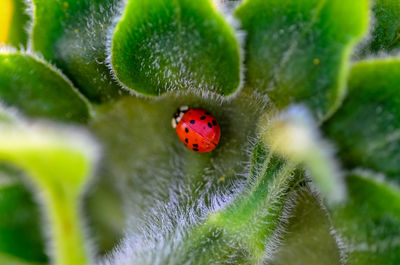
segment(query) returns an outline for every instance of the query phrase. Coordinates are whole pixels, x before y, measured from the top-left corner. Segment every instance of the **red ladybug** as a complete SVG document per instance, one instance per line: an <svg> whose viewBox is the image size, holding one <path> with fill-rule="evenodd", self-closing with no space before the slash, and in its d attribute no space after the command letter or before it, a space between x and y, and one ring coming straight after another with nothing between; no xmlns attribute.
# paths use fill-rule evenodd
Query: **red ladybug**
<svg viewBox="0 0 400 265"><path fill-rule="evenodd" d="M220 128L214 116L207 111L203 109L199 108L190 109L186 106L182 106L177 112L172 120L172 127L176 129L176 133L183 143L190 149L197 152L202 153L208 152L214 150L219 142L220 138Z"/></svg>

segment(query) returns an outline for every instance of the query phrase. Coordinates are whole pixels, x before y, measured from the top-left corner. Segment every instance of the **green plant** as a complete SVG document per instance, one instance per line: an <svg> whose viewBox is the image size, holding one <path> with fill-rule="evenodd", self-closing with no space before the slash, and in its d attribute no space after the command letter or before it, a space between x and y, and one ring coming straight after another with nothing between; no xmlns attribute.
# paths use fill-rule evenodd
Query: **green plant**
<svg viewBox="0 0 400 265"><path fill-rule="evenodd" d="M0 263L20 265L56 264L60 265L119 264L398 264L400 260L400 93L399 22L400 4L395 0L355 0L344 3L340 0L252 0L220 2L208 0L62 0L3 0L0 9L8 11L0 19L3 26L0 41L5 43L0 50L0 232ZM169 125L172 115L182 105L205 108L214 114L220 122L222 133L221 144L211 153L199 154L185 148Z"/></svg>

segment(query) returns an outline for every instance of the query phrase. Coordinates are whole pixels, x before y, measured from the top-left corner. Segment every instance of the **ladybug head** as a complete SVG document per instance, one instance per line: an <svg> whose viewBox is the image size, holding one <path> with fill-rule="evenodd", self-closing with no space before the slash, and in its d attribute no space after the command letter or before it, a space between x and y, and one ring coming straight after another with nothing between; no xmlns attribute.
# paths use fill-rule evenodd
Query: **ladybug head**
<svg viewBox="0 0 400 265"><path fill-rule="evenodd" d="M172 127L175 129L177 125L180 121L185 113L189 110L189 107L187 106L181 106L175 113L172 119Z"/></svg>

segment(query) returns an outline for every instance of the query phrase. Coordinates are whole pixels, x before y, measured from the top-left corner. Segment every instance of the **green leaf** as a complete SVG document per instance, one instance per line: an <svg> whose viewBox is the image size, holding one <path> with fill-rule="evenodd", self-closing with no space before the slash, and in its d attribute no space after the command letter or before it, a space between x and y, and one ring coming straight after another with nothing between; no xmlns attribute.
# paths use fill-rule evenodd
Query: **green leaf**
<svg viewBox="0 0 400 265"><path fill-rule="evenodd" d="M18 53L2 50L0 53L0 100L6 105L17 108L24 114L31 117L35 117L55 119L67 122L86 122L90 117L90 107L86 101L76 90L68 80L54 68L51 65L32 55L24 53Z"/></svg>
<svg viewBox="0 0 400 265"><path fill-rule="evenodd" d="M240 86L240 61L239 48L234 31L225 21L210 0L200 0L196 1L184 0L130 0L127 4L121 20L117 25L112 39L111 62L115 75L123 85L141 94L155 96L169 91L186 90L205 92L212 91L225 96L234 93Z"/></svg>
<svg viewBox="0 0 400 265"><path fill-rule="evenodd" d="M0 160L9 163L23 170L27 173L41 203L48 225L46 229L51 243L51 256L53 264L62 265L89 264L92 258L85 240L80 213L80 202L82 194L89 179L98 152L96 146L90 138L83 133L63 127L54 128L44 124L27 124L20 120L18 124L0 124Z"/></svg>
<svg viewBox="0 0 400 265"><path fill-rule="evenodd" d="M90 185L85 193L85 197L83 203L87 226L90 227L91 234L93 235L92 241L97 247L100 254L108 254L121 242L126 230L126 223L127 217L125 211L126 211L120 190L115 186L115 180L109 179L102 179L96 178Z"/></svg>
<svg viewBox="0 0 400 265"><path fill-rule="evenodd" d="M151 213L151 209L157 208L159 201L168 201L171 195L172 190L179 187L183 189L181 194L175 203L179 204L176 209L184 209L188 205L194 205L210 190L219 189L224 190L231 185L234 180L243 180L242 175L249 157L248 150L255 135L255 129L258 118L265 108L262 102L252 95L241 93L231 101L220 102L219 98L203 98L193 94L181 95L168 95L153 100L131 97L126 97L117 102L103 105L96 116L91 122L91 128L104 147L104 159L98 172L108 185L107 190L112 185L116 185L124 199L124 208L134 231L139 223L136 219L141 219ZM205 108L215 116L220 124L222 132L220 144L213 152L200 154L186 148L177 136L175 131L171 126L171 120L175 112L182 105ZM169 206L170 212L175 209Z"/></svg>
<svg viewBox="0 0 400 265"><path fill-rule="evenodd" d="M138 224L160 227L170 223L165 230L161 228L154 234L144 233L146 237L154 236L157 243L161 237L167 246L163 244L147 249L134 248L122 253L132 253L124 257L116 255L110 264L132 263L149 264L157 258L162 263L180 264L191 258L200 264L212 264L223 261L236 262L242 264L255 264L263 259L266 249L268 254L273 255L270 251L282 243L277 239L284 235L287 212L295 204L290 194L304 178L300 171L292 178L285 160L273 155L267 159L268 151L259 143L253 152L250 174L246 178L249 182L235 202L220 211L210 214L205 222L194 224L195 229L178 226L171 236L168 232L180 217L186 221L199 211L208 211L196 206L202 205L201 200L206 200L206 205L213 210L212 195L216 189L229 194L232 187L243 181L242 172L248 172L245 161L250 161L246 153L256 135L255 128L261 113L272 111L263 105L255 96L242 90L233 100L220 103L217 99L203 98L193 95L169 95L153 100L148 100L128 97L114 103L102 106L98 114L92 122L91 127L105 147L105 156L101 171L103 178L120 181L119 187L124 197L128 216L133 216L139 219L152 214L153 209L159 209L159 200L167 205L165 215L157 213L160 223L144 218L143 222L136 223L133 218L133 231ZM170 121L175 111L182 105L205 108L215 115L221 126L222 134L221 143L213 152L206 154L199 154L185 148L170 125ZM317 216L323 223L316 233L327 241L323 248L319 242L314 241L311 243L319 246L319 252L305 260L321 260L324 253L329 252L332 264L339 264L340 255L334 237L330 235L329 222L324 211L319 208L319 204L314 201L311 207L303 210ZM298 232L302 235L312 236L309 230ZM174 210L183 212L179 218L174 215ZM179 190L174 198L173 189ZM307 229L308 222L301 229ZM114 137L117 130L119 137ZM222 196L216 200L224 200ZM187 210L189 217L184 215Z"/></svg>
<svg viewBox="0 0 400 265"><path fill-rule="evenodd" d="M181 185L177 196L165 204L165 212L158 213L155 206L156 215L155 219L151 219L150 233L144 232L145 242L150 241L149 247L143 246L137 247L129 246L133 249L123 249L121 255L117 254L109 264L154 264L155 259L160 264L260 264L264 259L265 255L269 255L275 247L282 232L282 225L287 217L285 213L292 206L287 204L287 200L294 189L305 178L300 170L294 172L294 164L269 152L262 143L258 143L255 147L252 155L250 173L247 177L247 183L235 188L238 183L231 185L234 191L229 192L229 187L223 187L221 182L217 185L211 183L207 184L216 186L213 188L195 187L191 190L185 190ZM221 206L227 198L233 195L237 198L227 200L227 206ZM203 189L203 195L196 194L199 189ZM127 241L134 243L139 237ZM204 217L197 218L198 214ZM183 201L179 203L181 196Z"/></svg>
<svg viewBox="0 0 400 265"><path fill-rule="evenodd" d="M272 261L267 264L342 264L343 257L336 237L331 231L331 223L323 203L325 201L329 205L336 205L344 201L346 197L346 188L341 175L333 158L330 146L324 141L320 135L318 126L312 119L310 114L304 108L297 106L291 106L286 111L277 113L269 113L260 121L261 135L271 151L282 155L290 161L305 168L306 176L304 182L300 182L299 187L287 200L292 204L290 209L289 216L282 238L282 242L276 254L269 258ZM312 191L316 188L308 188L313 186L317 187L317 192ZM323 200L320 199L320 194Z"/></svg>
<svg viewBox="0 0 400 265"><path fill-rule="evenodd" d="M270 114L260 121L261 134L265 142L270 146L271 150L284 156L291 161L298 163L304 166L309 173L313 182L326 199L328 203L337 203L345 198L345 186L343 182L342 177L333 158L330 146L323 140L319 133L319 129L309 113L304 108L296 106L291 106L285 111L278 114Z"/></svg>
<svg viewBox="0 0 400 265"><path fill-rule="evenodd" d="M248 150L256 136L256 124L262 112L268 109L263 102L253 95L245 93L241 93L230 101L220 102L219 98L203 98L193 94L164 96L156 99L143 99L131 97L126 97L117 102L103 105L91 122L91 127L104 148L104 159L98 174L123 190L122 194L129 205L128 214L134 216L142 216L141 211L151 208L158 201L154 198L163 199L169 198L169 190L164 188L176 185L188 185L193 187L190 198L197 199L200 193L208 187L222 187L229 184L232 180L244 178L240 175L246 167L249 155ZM222 135L219 145L215 150L209 153L199 154L187 149L177 136L175 131L171 126L171 119L179 107L184 105L205 108L216 117L221 127ZM115 178L121 182L116 183Z"/></svg>
<svg viewBox="0 0 400 265"><path fill-rule="evenodd" d="M190 94L167 95L154 99L147 99L131 97L126 97L116 102L102 105L98 110L97 114L91 122L90 127L101 143L104 149L101 167L98 171L100 182L91 187L96 190L104 190L117 189L123 201L111 207L118 212L122 208L135 230L143 217L151 213L150 209L156 208L160 201L164 202L169 200L172 191L177 187L183 188L188 197L180 196L178 208L195 202L210 190L218 189L225 190L235 181L241 181L249 158L249 151L256 136L256 125L260 115L267 109L263 102L253 94L239 93L233 100L221 102L219 98L205 98ZM216 149L210 153L200 154L186 148L177 136L175 131L171 126L171 120L175 112L182 105L205 108L216 117L221 127L222 133L221 141ZM120 235L122 231L127 229L116 215L99 215L92 212L101 211L99 200L89 199L93 202L89 216L91 220L98 219L94 222L106 224L107 229L94 228L103 248L112 245L115 241L106 238L108 231L115 231L115 235ZM119 196L114 197L118 202Z"/></svg>
<svg viewBox="0 0 400 265"><path fill-rule="evenodd" d="M375 17L374 22L372 26L372 31L366 42L362 44L361 51L360 50L361 55L366 56L370 55L371 53L376 54L380 52L391 52L399 48L400 48L400 2L396 0L375 0L372 10Z"/></svg>
<svg viewBox="0 0 400 265"><path fill-rule="evenodd" d="M47 257L44 252L43 236L41 235L40 216L37 205L34 202L32 196L23 185L19 184L19 178L21 174L18 171L10 169L1 165L0 182L0 256L8 256L13 259L20 259L21 261L43 263L47 262Z"/></svg>
<svg viewBox="0 0 400 265"><path fill-rule="evenodd" d="M322 120L331 115L338 107L342 100L345 93L345 86L349 65L349 57L353 47L366 31L368 18L368 0L358 0L350 1L345 4L340 0L290 0L283 3L279 0L246 0L236 9L236 14L241 21L243 29L247 32L246 45L246 82L245 87L268 95L278 108L283 108L292 103L302 103L307 105L318 120Z"/></svg>
<svg viewBox="0 0 400 265"><path fill-rule="evenodd" d="M363 265L365 264L378 265L384 264L391 265L399 264L400 260L400 188L383 180L383 178L366 172L356 172L349 175L346 180L349 191L349 199L347 203L332 210L332 218L336 229L343 238L345 246L348 252L348 265Z"/></svg>
<svg viewBox="0 0 400 265"><path fill-rule="evenodd" d="M290 210L284 234L282 233L281 243L276 252L268 263L270 265L297 265L301 264L314 265L342 265L342 255L336 238L332 232L332 226L330 218L327 213L326 209L321 204L319 196L306 187L301 187L292 195L290 199L293 203L293 209Z"/></svg>
<svg viewBox="0 0 400 265"><path fill-rule="evenodd" d="M13 46L16 48L26 48L28 39L27 27L31 20L30 16L26 13L27 5L24 0L2 0L0 4L0 23L2 26L0 33L0 45L5 44Z"/></svg>
<svg viewBox="0 0 400 265"><path fill-rule="evenodd" d="M295 172L295 164L273 154L259 143L255 148L251 173L248 177L248 182L244 191L240 194L224 209L210 214L205 222L188 237L192 245L189 249L190 256L194 256L202 264L218 264L231 262L238 264L258 264L267 256L271 255L271 251L276 245L282 229L281 224L285 218L286 204L291 193L299 182L304 179L301 171ZM235 240L235 244L231 244L232 239Z"/></svg>
<svg viewBox="0 0 400 265"><path fill-rule="evenodd" d="M0 262L1 264L12 265L45 265L42 263L37 263L29 262L22 260L19 259L11 256L5 255L1 253L0 254Z"/></svg>
<svg viewBox="0 0 400 265"><path fill-rule="evenodd" d="M17 113L14 109L10 108L7 109L7 108L0 104L0 123L13 123L18 119L18 115Z"/></svg>
<svg viewBox="0 0 400 265"><path fill-rule="evenodd" d="M116 12L117 0L98 0L94 1L78 0L65 0L61 1L47 0L33 0L34 6L34 17L35 21L31 37L34 50L39 52L43 55L45 59L53 63L65 73L80 90L86 96L93 101L98 102L107 100L116 97L122 93L121 89L113 79L106 64L106 43L108 28L112 23L112 19Z"/></svg>
<svg viewBox="0 0 400 265"><path fill-rule="evenodd" d="M348 168L362 167L385 173L390 177L394 177L398 179L400 175L400 143L400 92L399 88L400 84L400 60L396 58L379 60L363 61L356 64L352 68L348 84L349 90L348 96L344 102L342 107L324 126L324 130L329 137L335 141L339 148L339 155L342 159Z"/></svg>

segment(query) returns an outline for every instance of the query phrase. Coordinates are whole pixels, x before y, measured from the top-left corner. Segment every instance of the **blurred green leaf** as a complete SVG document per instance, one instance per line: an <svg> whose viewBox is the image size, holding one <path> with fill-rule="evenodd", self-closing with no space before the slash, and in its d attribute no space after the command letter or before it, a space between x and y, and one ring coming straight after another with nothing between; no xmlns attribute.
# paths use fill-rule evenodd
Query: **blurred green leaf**
<svg viewBox="0 0 400 265"><path fill-rule="evenodd" d="M26 49L28 38L28 34L27 30L28 26L31 21L30 17L27 13L28 6L24 0L2 0L0 4L0 24L2 25L2 29L0 31L0 45L3 43L7 45L11 45L18 49L22 47Z"/></svg>
<svg viewBox="0 0 400 265"><path fill-rule="evenodd" d="M21 120L15 124L0 124L0 160L7 162L25 171L40 201L44 215L49 225L45 231L48 233L51 250L49 254L54 264L61 265L89 264L92 258L85 239L80 212L80 200L84 189L89 179L97 154L96 146L90 138L82 132L64 127L55 127L43 124L28 124Z"/></svg>
<svg viewBox="0 0 400 265"><path fill-rule="evenodd" d="M2 105L1 106L1 102L0 105L0 123L13 123L18 119L17 116L18 115L16 110L14 109L8 109Z"/></svg>
<svg viewBox="0 0 400 265"><path fill-rule="evenodd" d="M24 114L31 117L49 118L69 122L87 122L90 116L90 107L84 98L76 90L68 80L49 64L32 55L21 53L8 52L0 51L0 101L9 106L18 108Z"/></svg>
<svg viewBox="0 0 400 265"><path fill-rule="evenodd" d="M362 265L366 264L377 265L392 265L399 264L400 260L400 191L399 187L387 182L381 177L380 178L367 172L357 172L347 176L346 180L349 191L349 198L347 203L332 210L332 218L336 229L339 233L348 252L348 262L345 264L354 265Z"/></svg>
<svg viewBox="0 0 400 265"><path fill-rule="evenodd" d="M113 35L112 46L111 63L116 76L123 85L141 94L154 96L166 92L180 89L205 92L212 91L224 95L230 95L238 89L240 81L240 61L239 48L234 31L225 21L213 5L211 0L199 0L195 1L185 0L129 0L121 19L117 26Z"/></svg>
<svg viewBox="0 0 400 265"><path fill-rule="evenodd" d="M400 132L400 59L394 58L381 60L362 61L354 65L351 72L348 84L349 92L347 97L339 111L324 125L324 129L327 135L338 145L339 151L339 155L344 162L346 167L351 168L362 167L385 173L390 177L400 179Z"/></svg>
<svg viewBox="0 0 400 265"><path fill-rule="evenodd" d="M5 255L1 253L0 254L0 262L1 264L10 265L43 265L46 263L35 263L22 260L19 259L11 256Z"/></svg>
<svg viewBox="0 0 400 265"><path fill-rule="evenodd" d="M33 0L35 21L31 38L34 50L41 53L45 59L53 63L65 73L79 89L79 90L91 100L97 102L104 101L116 97L123 92L118 84L114 81L106 64L106 41L109 27L112 23L113 16L117 13L117 8L118 0L97 0L93 1L79 0L64 0L60 1L48 0Z"/></svg>
<svg viewBox="0 0 400 265"><path fill-rule="evenodd" d="M87 189L85 193L85 197L83 202L84 206L84 211L86 219L86 225L90 228L92 241L97 247L100 254L107 255L111 251L121 242L124 235L125 235L127 218L125 211L126 210L120 190L115 187L115 180L109 179L98 179L96 178Z"/></svg>
<svg viewBox="0 0 400 265"><path fill-rule="evenodd" d="M332 228L331 221L326 210L322 205L319 196L303 185L291 196L290 200L293 204L288 214L289 216L284 225L286 230L281 234L279 247L275 251L274 255L270 258L269 265L322 265L341 265L342 256L336 240L335 235L331 232Z"/></svg>
<svg viewBox="0 0 400 265"><path fill-rule="evenodd" d="M44 239L41 231L40 220L41 222L39 211L37 206L33 200L32 196L27 190L19 181L19 172L15 170L11 170L1 165L0 182L0 255L10 256L10 258L21 259L21 261L38 262L42 263L47 262L47 257L44 252ZM4 184L6 177L11 178Z"/></svg>
<svg viewBox="0 0 400 265"><path fill-rule="evenodd" d="M307 105L318 120L323 120L337 109L342 100L345 93L345 86L349 65L349 57L353 47L367 30L368 12L368 0L358 0L350 1L344 4L342 0L290 0L283 3L279 0L246 0L236 9L236 14L241 21L243 29L247 32L246 45L246 82L245 87L259 91L268 95L279 109L285 107L291 103L303 103Z"/></svg>
<svg viewBox="0 0 400 265"><path fill-rule="evenodd" d="M273 115L270 114L260 121L260 127L265 129L261 132L264 140L271 148L271 150L286 157L288 159L305 167L314 184L321 193L326 202L330 204L338 203L345 198L346 189L334 159L332 155L331 148L320 135L318 126L307 110L302 107L296 106L292 106L283 112Z"/></svg>
<svg viewBox="0 0 400 265"><path fill-rule="evenodd" d="M389 52L400 48L400 2L396 0L374 0L373 3L372 11L374 15L374 22L372 25L372 30L365 43L362 44L360 53L364 56L368 56L372 53L375 54L381 52Z"/></svg>

